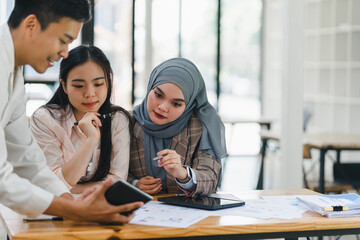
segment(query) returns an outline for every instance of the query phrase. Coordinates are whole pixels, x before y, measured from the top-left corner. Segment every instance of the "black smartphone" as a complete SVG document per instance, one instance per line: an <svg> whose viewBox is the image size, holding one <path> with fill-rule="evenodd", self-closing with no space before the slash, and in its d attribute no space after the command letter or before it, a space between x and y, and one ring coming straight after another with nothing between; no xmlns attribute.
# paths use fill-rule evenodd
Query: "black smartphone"
<svg viewBox="0 0 360 240"><path fill-rule="evenodd" d="M107 189L105 193L105 197L108 202L113 205L120 205L133 202L140 201L144 202L145 203L153 199L154 198L150 195L137 188L129 183L123 180L119 180Z"/></svg>

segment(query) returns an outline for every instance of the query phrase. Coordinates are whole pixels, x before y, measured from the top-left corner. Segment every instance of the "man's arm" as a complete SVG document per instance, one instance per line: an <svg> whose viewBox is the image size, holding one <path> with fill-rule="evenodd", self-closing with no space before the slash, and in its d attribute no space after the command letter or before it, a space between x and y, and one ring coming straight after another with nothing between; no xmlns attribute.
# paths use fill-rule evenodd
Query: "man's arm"
<svg viewBox="0 0 360 240"><path fill-rule="evenodd" d="M32 152L23 151L23 146L21 141L26 141L26 135L23 134L24 138L19 140L19 144L14 143L13 135L6 135L4 131L0 128L0 164L0 202L18 212L33 217L41 213L49 214L64 217L75 220L81 220L101 222L106 222L127 223L134 215L123 216L118 213L127 212L142 206L142 202L133 203L120 206L113 206L108 204L104 196L104 192L112 184L112 178L94 188L89 190L83 197L80 197L81 201L76 201L67 199L68 195L64 191L60 191L55 188L57 183L65 189L67 189L62 183L47 167L42 165L42 162L35 164L39 159L35 159L32 163L30 156L36 157L39 148L30 148ZM13 166L8 160L7 152L13 152L11 154L14 166L20 174L15 174L13 170ZM28 176L34 183L40 183L45 187L41 188L29 182L27 179L19 177L19 175ZM61 197L55 196L49 192L45 191L43 188L53 189L53 191L59 191ZM8 124L7 133L13 129L15 121ZM29 175L25 174L27 169L29 169ZM56 185L49 184L48 180ZM36 169L41 171L36 174Z"/></svg>
<svg viewBox="0 0 360 240"><path fill-rule="evenodd" d="M0 67L0 80L7 86L13 85L13 87L8 87L0 88L1 97L0 108L0 192L0 202L13 210L26 215L30 217L34 217L44 212L53 200L54 194L58 196L68 191L63 184L50 170L46 165L44 156L32 137L28 128L28 121L25 112L25 92L22 74L22 68L17 69L15 75L2 65ZM7 63L3 58L1 63ZM16 79L13 81L14 75ZM6 95L6 99L2 98Z"/></svg>
<svg viewBox="0 0 360 240"><path fill-rule="evenodd" d="M142 206L144 204L141 202L136 202L122 205L118 206L110 205L106 200L104 194L107 188L111 186L112 182L112 178L107 178L104 182L83 193L83 194L78 201L73 201L55 196L47 210L43 213L51 215L59 216L74 220L87 221L104 222L123 223L127 223L131 220L134 215L134 213L129 216L118 214L122 212L127 212L133 210Z"/></svg>
<svg viewBox="0 0 360 240"><path fill-rule="evenodd" d="M17 89L17 90L12 98L11 116L4 129L8 156L6 161L8 161L13 167L13 172L22 178L28 179L30 182L43 189L58 196L68 191L67 187L64 184L47 166L44 154L37 144L29 129L29 123L25 111L25 105L24 86L19 86L23 89Z"/></svg>

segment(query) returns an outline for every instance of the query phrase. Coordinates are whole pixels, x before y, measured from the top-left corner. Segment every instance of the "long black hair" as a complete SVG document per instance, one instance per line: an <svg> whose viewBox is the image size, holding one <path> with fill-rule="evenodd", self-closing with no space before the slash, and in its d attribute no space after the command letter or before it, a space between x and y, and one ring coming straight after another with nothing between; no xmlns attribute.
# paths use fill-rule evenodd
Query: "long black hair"
<svg viewBox="0 0 360 240"><path fill-rule="evenodd" d="M132 136L133 120L130 114L120 106L112 105L110 100L111 98L112 88L113 72L109 61L103 52L98 47L86 45L82 45L70 50L68 58L61 60L59 79L64 82L65 87L66 86L68 74L74 68L91 60L100 66L103 70L108 87L106 100L100 108L98 112L101 115L118 111L122 112L129 120L129 126L130 136ZM91 178L81 182L82 183L100 181L106 177L110 170L112 146L111 131L111 117L109 118L105 118L102 122L100 148L101 146L99 163L95 173ZM60 84L54 95L43 107L49 110L50 114L55 117L50 109L63 110L64 114L60 116L60 120L64 120L71 113L65 110L69 107L73 108L61 84Z"/></svg>

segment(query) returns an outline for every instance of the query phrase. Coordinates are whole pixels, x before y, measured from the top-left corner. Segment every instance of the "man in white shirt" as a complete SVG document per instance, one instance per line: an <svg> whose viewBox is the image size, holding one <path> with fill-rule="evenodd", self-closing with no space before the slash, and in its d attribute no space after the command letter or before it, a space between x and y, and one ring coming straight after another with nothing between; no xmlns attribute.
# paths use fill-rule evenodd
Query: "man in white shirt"
<svg viewBox="0 0 360 240"><path fill-rule="evenodd" d="M104 196L104 192L112 184L112 179L105 180L103 184L89 190L77 199L74 200L61 180L47 167L44 155L37 145L28 128L28 122L25 112L25 96L24 81L22 73L24 64L28 64L40 73L44 73L48 67L52 67L54 62L67 57L68 53L68 45L76 38L84 22L91 18L89 0L16 0L14 9L9 18L8 23L0 26L0 154L0 203L22 214L34 217L42 213L64 217L75 220L88 220L93 221L127 223L134 215L125 216L118 213L130 211L141 206L140 202L117 206L109 205Z"/></svg>

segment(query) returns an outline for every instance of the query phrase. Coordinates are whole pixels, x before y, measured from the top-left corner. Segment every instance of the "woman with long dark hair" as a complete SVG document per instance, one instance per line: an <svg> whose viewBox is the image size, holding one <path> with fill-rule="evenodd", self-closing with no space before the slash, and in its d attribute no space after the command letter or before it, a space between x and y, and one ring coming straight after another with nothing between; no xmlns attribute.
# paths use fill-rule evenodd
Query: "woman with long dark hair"
<svg viewBox="0 0 360 240"><path fill-rule="evenodd" d="M121 179L126 180L128 175L129 159L131 118L128 112L122 108L111 104L112 81L113 75L109 60L100 49L94 46L82 45L71 50L68 57L61 62L59 78L60 78L60 85L51 100L33 114L30 125L37 142L44 152L49 166L73 193L82 193L85 188L95 184L110 175L116 180Z"/></svg>

